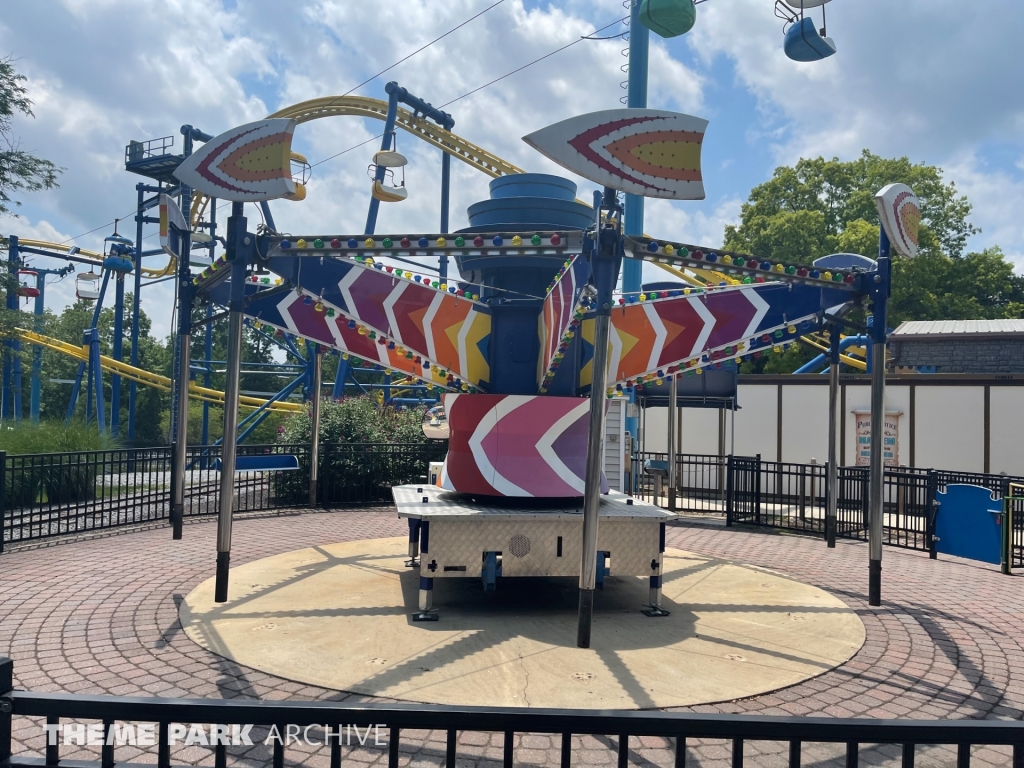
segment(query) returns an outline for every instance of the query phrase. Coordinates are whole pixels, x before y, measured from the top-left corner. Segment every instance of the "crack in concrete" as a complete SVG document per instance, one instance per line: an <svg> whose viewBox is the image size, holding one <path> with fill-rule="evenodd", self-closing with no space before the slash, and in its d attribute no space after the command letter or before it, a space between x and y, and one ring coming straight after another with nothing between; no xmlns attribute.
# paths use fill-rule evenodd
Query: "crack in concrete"
<svg viewBox="0 0 1024 768"><path fill-rule="evenodd" d="M526 681L522 691L522 695L527 707L532 706L527 695L530 682L530 676L529 672L525 666L524 659L521 649L517 649L518 656L521 668L526 676Z"/></svg>

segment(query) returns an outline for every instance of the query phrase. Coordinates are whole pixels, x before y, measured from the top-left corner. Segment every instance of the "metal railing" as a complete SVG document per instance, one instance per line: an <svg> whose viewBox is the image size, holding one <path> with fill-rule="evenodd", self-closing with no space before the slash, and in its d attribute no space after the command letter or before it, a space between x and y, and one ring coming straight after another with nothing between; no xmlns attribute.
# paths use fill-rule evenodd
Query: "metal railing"
<svg viewBox="0 0 1024 768"><path fill-rule="evenodd" d="M8 455L0 450L0 553L6 543L22 542L164 520L169 518L172 476L170 447L24 455ZM390 486L418 480L426 477L429 462L444 459L446 442L408 444L321 444L318 496L319 506L334 507L379 503L390 500ZM239 512L254 512L286 507L303 507L309 504L309 446L305 444L239 445L238 456L285 454L297 456L299 470L236 472L234 509ZM190 446L186 453L185 515L193 517L218 514L221 446Z"/></svg>
<svg viewBox="0 0 1024 768"><path fill-rule="evenodd" d="M679 454L676 460L677 489L675 510L686 512L723 513L728 524L737 523L825 535L827 464L765 461L760 457ZM972 484L987 488L1001 498L1007 496L1012 485L1020 482L1019 496L1024 497L1024 479L1003 475L903 467L886 467L883 486L883 540L887 545L935 553L934 525L937 493L950 484ZM838 471L837 536L866 540L868 525L868 470L864 467L840 467ZM636 497L663 507L668 507L668 482L642 470L647 460L667 462L667 453L640 452L636 460ZM1016 498L1013 502L1011 553L1013 567L1024 567L1024 498Z"/></svg>
<svg viewBox="0 0 1024 768"><path fill-rule="evenodd" d="M791 768L802 766L803 746L808 743L842 744L846 767L857 767L862 756L868 764L894 763L877 745L900 745L900 766L913 768L917 755L933 745L950 745L958 768L970 766L972 746L1004 747L1007 765L1024 768L1024 723L1019 721L979 720L952 721L848 719L720 715L668 712L463 707L419 704L340 703L319 701L202 700L39 693L12 690L12 662L0 658L0 765L16 768L55 766L68 762L61 755L62 739L46 740L44 727L39 729L43 760L12 752L13 717L42 718L55 733L63 721L100 721L100 742L93 753L98 760L73 760L77 768L113 768L118 763L116 751L119 724L155 723L155 744L148 748L159 768L169 768L178 756L171 752L171 725L213 724L227 737L233 725L253 725L252 737L259 738L274 726L281 738L273 739L269 765L283 768L286 757L285 733L314 728L318 748L333 768L347 764L344 753L352 748L342 736L346 728L374 728L386 738L387 765L393 768L405 757L402 741L406 731L442 730L446 733L444 765L453 768L460 762L458 733L465 732L502 733L502 765L512 768L516 760L516 734L553 734L561 737L560 766L587 765L586 759L572 759L573 735L599 735L615 737L619 767L631 763L630 742L641 737L663 737L673 742L672 766L686 766L687 747L699 739L726 740L731 748L731 766L742 768L750 742L782 742ZM230 755L249 765L260 759L244 747L232 751L225 737L213 746L215 768L225 768ZM132 744L127 750L136 764L148 747ZM303 762L312 758L306 745L300 754Z"/></svg>
<svg viewBox="0 0 1024 768"><path fill-rule="evenodd" d="M690 512L724 512L726 504L726 479L727 457L714 455L678 454L676 462L677 483L676 510ZM645 501L656 504L667 504L668 481L658 484L656 476L644 471L646 461L667 462L667 453L642 452L634 463L636 478L636 496Z"/></svg>

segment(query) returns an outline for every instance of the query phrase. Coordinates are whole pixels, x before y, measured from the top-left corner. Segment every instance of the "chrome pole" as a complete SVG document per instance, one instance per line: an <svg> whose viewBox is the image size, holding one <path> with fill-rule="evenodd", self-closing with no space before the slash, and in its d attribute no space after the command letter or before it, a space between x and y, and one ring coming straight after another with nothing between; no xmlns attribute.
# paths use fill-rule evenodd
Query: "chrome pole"
<svg viewBox="0 0 1024 768"><path fill-rule="evenodd" d="M676 424L677 404L678 382L676 373L670 372L668 415L668 442L667 447L668 469L668 509L674 512L677 504L676 491L678 483L676 463L677 446L676 441Z"/></svg>
<svg viewBox="0 0 1024 768"><path fill-rule="evenodd" d="M315 508L317 504L317 497L319 458L319 438L321 409L322 367L324 352L322 347L315 345L313 372L313 380L311 388L311 402L310 409L311 427L309 508Z"/></svg>
<svg viewBox="0 0 1024 768"><path fill-rule="evenodd" d="M833 325L830 335L830 354L831 358L829 388L828 463L826 485L826 515L825 528L827 545L830 549L835 547L837 518L838 478L837 453L836 449L837 437L839 374L839 355L840 335L838 326Z"/></svg>

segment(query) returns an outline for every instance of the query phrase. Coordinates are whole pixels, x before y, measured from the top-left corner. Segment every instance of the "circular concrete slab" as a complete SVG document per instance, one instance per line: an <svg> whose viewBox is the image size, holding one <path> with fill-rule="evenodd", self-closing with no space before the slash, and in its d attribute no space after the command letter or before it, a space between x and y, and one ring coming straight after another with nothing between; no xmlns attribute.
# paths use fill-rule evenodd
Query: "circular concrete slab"
<svg viewBox="0 0 1024 768"><path fill-rule="evenodd" d="M788 686L825 672L853 656L866 637L860 618L838 599L821 590L768 571L672 549L666 551L664 589L668 618L648 618L639 612L647 597L646 578L609 578L597 597L591 650L575 647L577 595L575 579L508 579L499 581L497 593L483 594L479 579L436 579L435 598L440 621L414 624L409 617L416 604L418 569L405 569L404 538L356 541L289 552L239 566L231 571L230 603L213 603L213 578L198 586L183 602L179 616L188 636L204 648L256 669L293 680L341 690L398 699L443 704L585 708L661 708L736 699Z"/></svg>

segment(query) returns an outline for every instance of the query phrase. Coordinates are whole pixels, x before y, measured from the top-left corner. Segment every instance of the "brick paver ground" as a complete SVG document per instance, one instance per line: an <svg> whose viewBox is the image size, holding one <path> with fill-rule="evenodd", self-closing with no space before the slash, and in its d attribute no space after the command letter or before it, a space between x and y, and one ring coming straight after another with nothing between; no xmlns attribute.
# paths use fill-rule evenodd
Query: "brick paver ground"
<svg viewBox="0 0 1024 768"><path fill-rule="evenodd" d="M820 540L754 531L684 525L669 529L668 545L711 556L774 569L833 593L859 614L866 628L866 643L852 659L835 670L795 686L756 697L693 708L696 712L839 717L1023 719L1024 699L1024 581L979 564L952 560L930 561L926 555L887 548L884 554L884 602L878 609L866 603L866 546L846 541L829 551ZM176 608L183 597L213 573L215 526L206 521L187 524L183 541L173 542L166 527L127 531L81 540L19 549L0 555L0 654L13 657L16 686L30 690L182 697L349 700L368 699L284 680L218 657L191 642L181 631ZM282 514L239 519L235 525L233 565L294 549L341 541L400 535L406 530L390 508L372 510ZM403 733L401 765L430 766L444 765L443 732ZM501 734L460 734L460 767L501 765ZM516 736L516 765L558 765L558 739L540 733ZM614 764L617 737L574 737L573 766ZM672 752L664 739L646 738L631 741L630 765L672 765ZM729 766L730 745L719 740L690 744L687 765ZM773 741L746 744L746 765L785 765L785 745ZM15 752L40 754L43 742L39 722L15 718ZM804 745L804 765L842 765L841 746ZM366 748L344 753L349 765L387 764L386 749ZM289 763L327 766L327 751L303 747L287 751ZM899 748L879 747L862 752L861 765L899 764ZM173 762L213 765L211 748L195 746L174 751ZM918 747L918 765L955 765L955 755L947 749ZM1009 753L1003 749L977 748L971 765L1009 765ZM247 750L231 748L231 761L245 764L269 759L270 748L260 745ZM126 746L117 750L117 760L153 762L156 755ZM62 757L84 757L86 750L63 749Z"/></svg>

